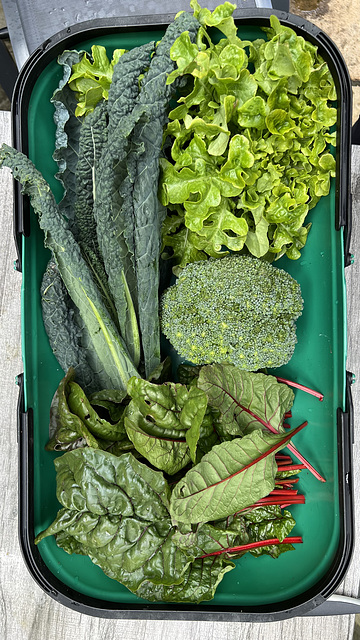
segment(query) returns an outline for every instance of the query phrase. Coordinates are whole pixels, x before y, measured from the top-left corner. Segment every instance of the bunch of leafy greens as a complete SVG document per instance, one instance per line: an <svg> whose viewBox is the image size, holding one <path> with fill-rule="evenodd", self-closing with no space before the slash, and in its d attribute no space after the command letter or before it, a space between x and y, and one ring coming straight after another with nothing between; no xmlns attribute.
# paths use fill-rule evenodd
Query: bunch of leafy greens
<svg viewBox="0 0 360 640"><path fill-rule="evenodd" d="M297 465L280 468L278 452L286 446L295 453L291 439L304 425L286 432L282 423L293 402L294 392L271 376L246 372L229 363L199 367L181 366L177 382L170 381L169 362L160 362L159 296L161 233L163 229L163 247L170 247L178 267L245 248L256 256L285 253L295 259L305 242L308 228L302 226L307 212L328 189L335 162L326 147L335 140L326 130L334 121L334 110L327 103L336 97L331 77L315 48L272 18L268 41L242 42L237 36L230 2L211 12L190 1L195 14L179 13L159 43L150 42L129 51L116 50L110 62L103 47L94 46L90 52L66 51L58 58L64 74L52 99L55 108L57 177L64 187L64 198L57 204L48 184L27 157L4 144L0 151L0 164L10 167L31 202L51 254L41 285L43 319L51 347L66 374L53 397L50 415L51 436L46 449L64 453L54 461L57 472L57 497L62 506L53 523L36 537L36 544L51 534L66 552L86 555L106 573L146 600L195 603L211 599L225 574L244 553L277 557L302 539L288 537L296 522L280 505L292 503L289 491L284 502L274 497L274 487L298 471ZM216 27L226 37L217 44L212 44L206 27ZM177 106L168 117L170 100L183 94Z"/></svg>
<svg viewBox="0 0 360 640"><path fill-rule="evenodd" d="M130 377L139 373L148 377L160 364L160 337L158 305L161 224L166 214L157 197L159 158L170 99L176 88L166 84L166 79L176 66L170 57L170 49L177 37L185 31L194 41L199 25L198 20L188 13L182 13L168 28L159 43L150 42L124 53L117 51L111 64L112 80L109 89L110 73L104 48L92 47L92 60L83 57L82 53L67 51L59 58L64 70L64 76L54 95L56 131L56 158L59 163L59 175L65 190L64 200L57 204L48 184L27 157L4 144L0 153L0 164L10 167L30 200L45 235L45 245L53 253L42 284L42 305L44 321L52 349L64 371L74 366L79 381L87 392L106 388L125 389ZM77 98L71 87L84 92L92 73L108 96L107 102L102 99L84 118L77 117ZM92 102L87 93L85 102Z"/></svg>
<svg viewBox="0 0 360 640"><path fill-rule="evenodd" d="M106 573L142 598L173 602L198 602L212 598L222 577L235 566L230 560L241 556L247 551L256 555L267 554L275 557L293 547L288 535L296 523L290 513L281 509L276 502L258 506L254 505L274 489L276 480L280 475L275 454L288 444L298 429L285 433L283 421L293 402L294 395L291 389L271 376L243 372L230 365L213 365L192 371L190 384L174 383L157 384L134 377L128 383L128 396L114 391L102 391L87 399L70 370L60 385L52 405L52 427L54 431L48 447L68 451L54 461L57 472L57 497L62 506L53 523L36 537L37 544L47 536L55 535L57 544L67 552L86 555ZM263 426L267 420L276 433L271 433ZM169 482L160 470L166 471ZM101 410L107 417L100 417Z"/></svg>
<svg viewBox="0 0 360 640"><path fill-rule="evenodd" d="M317 47L294 32L291 28L281 25L275 15L270 18L271 28L263 28L269 39L242 40L237 36L234 22L231 16L235 6L228 3L222 6L225 27L221 29L226 37L215 44L210 38L207 27L213 24L210 12L200 8L196 0L192 0L191 5L201 25L196 43L191 42L186 33L181 34L171 49L171 55L179 67L167 79L169 84L181 77L188 82L178 98L178 106L169 113L170 121L166 130L166 157L161 159L160 199L170 211L163 225L163 257L173 257L175 274L189 262L223 255L228 252L247 252L257 257L278 258L285 254L291 259L299 258L311 225L305 223L306 216L322 196L329 193L330 177L335 175L335 159L328 146L335 146L335 134L329 132L336 121L336 90L328 67L317 51Z"/></svg>

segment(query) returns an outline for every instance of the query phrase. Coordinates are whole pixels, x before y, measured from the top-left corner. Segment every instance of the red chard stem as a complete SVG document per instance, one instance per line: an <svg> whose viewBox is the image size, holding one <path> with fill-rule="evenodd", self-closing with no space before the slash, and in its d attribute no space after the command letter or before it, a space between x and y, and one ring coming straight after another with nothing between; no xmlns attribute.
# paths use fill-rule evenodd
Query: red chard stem
<svg viewBox="0 0 360 640"><path fill-rule="evenodd" d="M286 537L281 541L276 538L268 539L263 541L259 541L253 542L247 544L231 547L200 556L199 557L200 559L212 556L220 555L224 553L232 553L246 551L257 548L265 546L281 544L295 544L303 542L301 536L295 536L291 537Z"/></svg>
<svg viewBox="0 0 360 640"><path fill-rule="evenodd" d="M318 401L323 401L324 397L323 393L318 392L298 383L280 377L276 377L277 381L281 383L287 384L288 386L296 388L316 397L320 400Z"/></svg>

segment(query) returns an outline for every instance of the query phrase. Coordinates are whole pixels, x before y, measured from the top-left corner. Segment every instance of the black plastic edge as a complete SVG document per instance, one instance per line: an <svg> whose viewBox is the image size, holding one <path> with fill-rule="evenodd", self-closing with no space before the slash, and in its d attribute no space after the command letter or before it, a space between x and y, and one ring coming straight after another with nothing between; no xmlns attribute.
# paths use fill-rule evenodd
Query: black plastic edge
<svg viewBox="0 0 360 640"><path fill-rule="evenodd" d="M262 622L277 621L304 615L317 615L316 611L337 588L344 576L351 558L353 543L353 518L351 445L352 437L349 432L349 411L338 410L339 489L340 511L344 516L341 526L339 548L331 569L323 578L308 591L295 598L279 603L254 607L235 607L208 605L187 606L147 604L123 605L92 598L71 590L54 576L42 559L39 550L34 544L33 497L29 489L33 482L33 436L32 411L19 411L19 538L24 559L33 578L42 589L57 601L74 610L93 616L117 619L133 619L205 621ZM233 12L237 23L267 26L270 15L275 14L280 20L314 43L321 46L321 54L326 60L335 75L342 102L340 112L338 150L345 161L339 165L337 189L339 205L337 213L336 228L347 227L351 213L349 206L350 161L351 86L348 71L341 55L332 41L314 25L294 15L275 10L251 9ZM74 46L78 43L108 30L145 30L165 27L174 17L174 13L168 15L111 20L105 19L79 24L57 34L34 52L20 73L14 92L12 111L14 146L27 154L27 142L20 116L20 104L28 99L38 75L45 66L51 60L67 46ZM25 199L21 197L18 202L18 228L26 232L28 213ZM347 403L352 395L347 389Z"/></svg>
<svg viewBox="0 0 360 640"><path fill-rule="evenodd" d="M359 117L352 127L351 140L352 145L360 145L360 115Z"/></svg>

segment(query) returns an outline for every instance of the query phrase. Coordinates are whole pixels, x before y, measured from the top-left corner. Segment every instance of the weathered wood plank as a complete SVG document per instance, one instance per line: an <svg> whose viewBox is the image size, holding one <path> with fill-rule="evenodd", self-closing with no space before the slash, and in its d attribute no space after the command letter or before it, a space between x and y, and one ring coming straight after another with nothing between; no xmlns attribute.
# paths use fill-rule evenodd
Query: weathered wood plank
<svg viewBox="0 0 360 640"><path fill-rule="evenodd" d="M15 272L13 266L15 250L12 238L12 184L8 170L0 170L0 377L0 449L2 453L0 468L0 493L2 497L0 511L0 640L88 640L92 638L96 640L146 640L176 640L190 638L205 640L251 640L288 640L292 638L299 640L316 640L320 637L329 640L352 640L354 616L342 616L299 618L267 624L233 623L104 620L90 617L68 609L57 603L44 593L32 580L22 559L17 536L17 474L16 407L18 393L14 381L15 375L22 371L20 344L20 297L21 275ZM349 351L348 368L357 373L360 360L359 319L360 280L359 266L356 262L347 272L349 315ZM358 591L360 568L356 563L358 548L344 583L339 591L355 597ZM0 111L0 145L3 141L10 142L10 113ZM360 229L354 220L353 248L360 245ZM359 466L360 423L357 427L357 442L355 446L355 462ZM360 193L360 164L358 157L355 181L358 196ZM359 409L359 393L354 385L354 402L357 414ZM360 481L355 475L354 481L356 495L360 495ZM358 524L356 537L360 540ZM357 207L360 212L360 203L357 199Z"/></svg>

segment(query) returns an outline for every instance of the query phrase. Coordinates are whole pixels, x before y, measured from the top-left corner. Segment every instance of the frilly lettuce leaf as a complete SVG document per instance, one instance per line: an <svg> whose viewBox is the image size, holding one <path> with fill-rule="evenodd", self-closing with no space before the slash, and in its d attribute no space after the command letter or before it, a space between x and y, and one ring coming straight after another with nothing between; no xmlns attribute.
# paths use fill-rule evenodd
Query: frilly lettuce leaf
<svg viewBox="0 0 360 640"><path fill-rule="evenodd" d="M166 207L176 207L176 217L171 210L163 228L163 257L172 257L176 273L189 262L209 256L217 257L231 251L247 251L258 257L264 256L278 258L285 254L291 259L296 259L301 255L311 224L305 224L308 211L313 208L322 196L329 193L331 179L335 174L335 157L331 148L336 146L336 132L331 129L337 122L336 90L329 68L317 51L317 47L296 34L291 28L283 26L275 16L271 16L269 28L265 28L267 39L258 39L252 42L242 41L233 30L232 5L226 3L212 13L193 0L191 5L201 26L195 45L184 32L171 48L171 56L178 66L167 82L179 76L186 76L188 91L179 97L178 104L169 114L170 120L165 133L168 154L161 162L159 198ZM215 45L206 32L208 26L216 26L226 36Z"/></svg>
<svg viewBox="0 0 360 640"><path fill-rule="evenodd" d="M85 52L80 61L72 66L72 74L68 82L71 89L77 93L78 103L75 113L76 116L84 116L91 112L100 100L108 98L108 92L111 84L114 66L126 50L124 49L118 49L114 50L112 59L110 62L107 56L105 47L98 45L93 45L91 49L91 56Z"/></svg>

